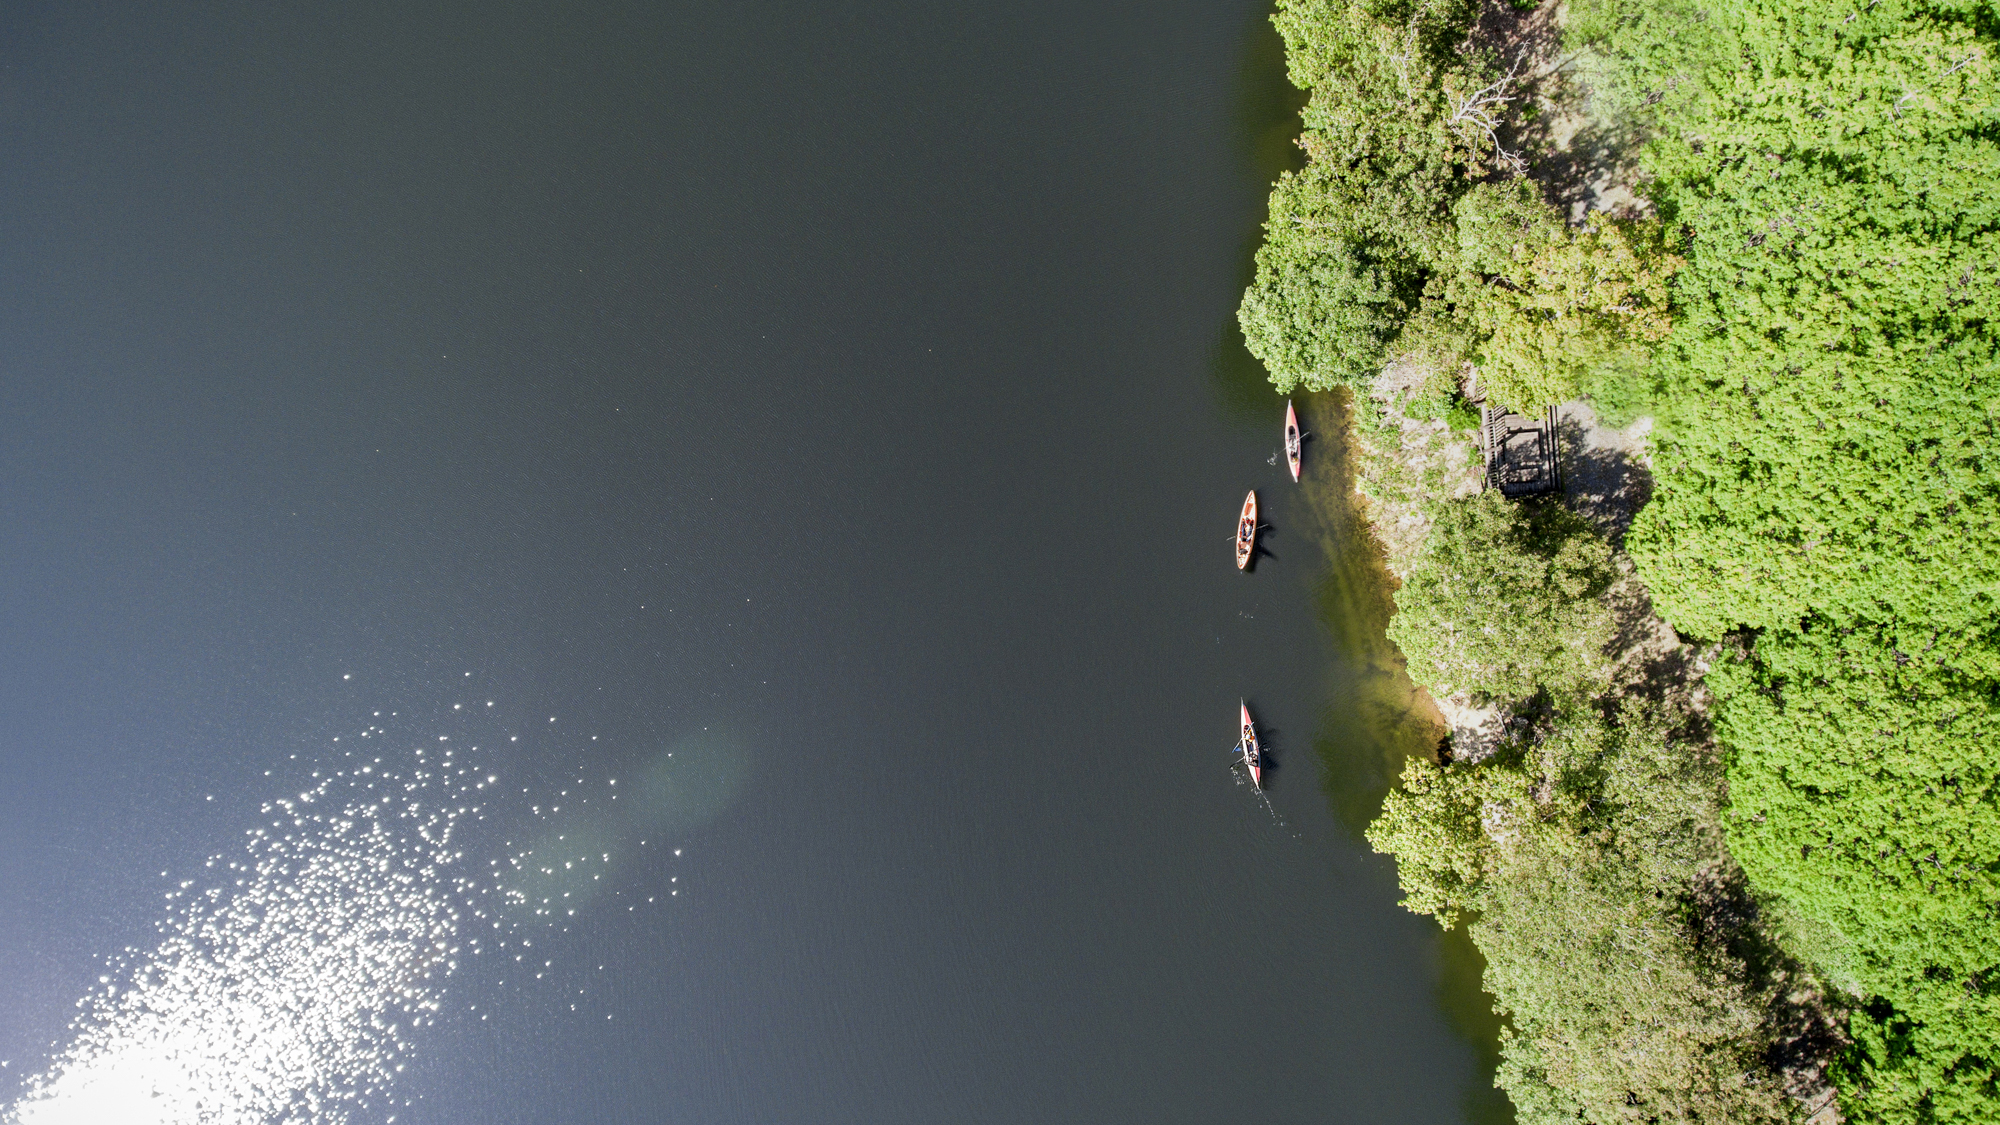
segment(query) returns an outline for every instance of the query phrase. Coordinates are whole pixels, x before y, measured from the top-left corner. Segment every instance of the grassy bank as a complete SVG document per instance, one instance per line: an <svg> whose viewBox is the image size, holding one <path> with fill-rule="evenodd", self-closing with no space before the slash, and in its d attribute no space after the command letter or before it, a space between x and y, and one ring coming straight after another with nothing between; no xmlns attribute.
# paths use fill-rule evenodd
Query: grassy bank
<svg viewBox="0 0 2000 1125"><path fill-rule="evenodd" d="M1357 473L1391 569L1403 580L1390 635L1447 714L1491 720L1445 764L1414 759L1369 835L1398 860L1410 907L1470 926L1508 1030L1499 1078L1525 1121L1779 1120L1821 1110L1820 1074L1831 1073L1848 1117L1897 1122L2000 1120L2000 810L1996 810L2000 684L2000 381L1989 312L2000 296L1993 9L1980 4L1751 5L1585 0L1560 8L1298 0L1279 5L1292 78L1312 95L1304 115L1307 167L1280 180L1241 322L1278 386L1355 387ZM1618 422L1648 416L1655 491L1625 538L1554 499L1517 503L1475 491L1463 396L1471 372L1495 402L1526 409L1582 397Z"/></svg>

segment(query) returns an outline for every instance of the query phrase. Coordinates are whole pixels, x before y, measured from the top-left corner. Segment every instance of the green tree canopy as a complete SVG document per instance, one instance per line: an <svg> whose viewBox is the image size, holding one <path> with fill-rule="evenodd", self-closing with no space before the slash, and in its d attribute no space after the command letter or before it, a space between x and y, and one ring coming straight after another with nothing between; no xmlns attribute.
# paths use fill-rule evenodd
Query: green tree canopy
<svg viewBox="0 0 2000 1125"><path fill-rule="evenodd" d="M1577 39L1609 62L1610 85L1657 130L1647 156L1660 209L1687 238L1687 266L1674 281L1677 326L1656 357L1660 418L1656 493L1627 540L1664 614L1684 631L1715 638L1741 629L1754 639L1741 662L1717 669L1719 736L1731 750L1731 844L1752 880L1795 917L1795 944L1855 996L1854 1051L1843 1065L1843 1106L1855 1121L1966 1123L2000 1120L2000 854L1995 851L2000 648L2000 365L1993 330L2000 303L2000 97L1993 67L2000 17L1989 3L1886 1L1844 8L1777 0L1724 5L1602 0L1578 6Z"/></svg>
<svg viewBox="0 0 2000 1125"><path fill-rule="evenodd" d="M1603 651L1611 636L1613 619L1599 598L1614 578L1609 547L1585 522L1555 503L1518 505L1491 490L1443 506L1396 599L1397 609L1388 633L1407 659L1412 679L1442 694L1466 693L1479 698L1516 702L1547 688L1570 694L1598 686L1608 665Z"/></svg>
<svg viewBox="0 0 2000 1125"><path fill-rule="evenodd" d="M1754 985L1736 953L1703 938L1717 883L1731 870L1718 821L1722 766L1712 755L1692 754L1666 737L1673 712L1632 704L1606 722L1586 707L1559 710L1553 721L1512 741L1491 759L1467 768L1413 760L1368 835L1375 847L1396 857L1407 906L1452 925L1465 918L1488 964L1486 984L1509 1023L1497 1082L1508 1090L1523 1125L1587 1122L1781 1122L1789 1119L1785 1098L1761 1057L1773 1040L1769 995Z"/></svg>
<svg viewBox="0 0 2000 1125"><path fill-rule="evenodd" d="M1479 184L1458 202L1458 305L1469 310L1480 377L1491 399L1524 413L1580 396L1597 371L1638 366L1669 329L1667 280L1682 262L1661 248L1659 223L1594 217L1582 229L1559 225L1531 183L1515 181Z"/></svg>
<svg viewBox="0 0 2000 1125"><path fill-rule="evenodd" d="M1272 193L1265 243L1258 252L1256 276L1239 313L1245 339L1280 389L1321 389L1367 377L1379 369L1406 320L1420 309L1427 281L1454 241L1451 205L1467 186L1466 171L1482 161L1479 149L1448 125L1452 91L1486 70L1485 62L1462 51L1477 8L1465 1L1369 6L1332 0L1281 0L1274 21L1286 40L1291 78L1310 93L1301 141L1310 159L1304 171L1284 175Z"/></svg>

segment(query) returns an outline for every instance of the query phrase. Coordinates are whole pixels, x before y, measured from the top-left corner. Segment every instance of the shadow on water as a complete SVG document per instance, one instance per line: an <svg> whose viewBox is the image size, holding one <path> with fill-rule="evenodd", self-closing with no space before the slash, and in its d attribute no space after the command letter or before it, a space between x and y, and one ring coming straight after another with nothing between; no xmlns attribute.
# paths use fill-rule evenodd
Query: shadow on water
<svg viewBox="0 0 2000 1125"><path fill-rule="evenodd" d="M1306 160L1296 141L1301 130L1300 113L1308 102L1308 94L1292 84L1287 73L1284 43L1267 12L1260 12L1246 31L1237 79L1237 120L1242 147L1261 183L1273 183L1282 172L1302 169Z"/></svg>
<svg viewBox="0 0 2000 1125"><path fill-rule="evenodd" d="M1246 565L1243 569L1245 574L1254 574L1260 561L1267 558L1275 560L1281 558L1277 553L1268 549L1267 541L1278 536L1279 532L1276 526L1269 523L1260 522Z"/></svg>
<svg viewBox="0 0 2000 1125"><path fill-rule="evenodd" d="M1262 776L1261 786L1267 792L1283 781L1284 766L1281 749L1284 731L1275 727L1267 727L1261 724L1258 728L1259 758Z"/></svg>
<svg viewBox="0 0 2000 1125"><path fill-rule="evenodd" d="M1515 1125L1516 1115L1508 1096L1490 1082L1499 1062L1499 1038L1503 1022L1493 1009L1492 997L1483 990L1484 960L1463 924L1440 936L1438 951L1438 1004L1452 1027L1474 1047L1476 1071L1485 1081L1466 1090L1463 1103L1467 1125Z"/></svg>
<svg viewBox="0 0 2000 1125"><path fill-rule="evenodd" d="M1313 435L1306 444L1304 484L1294 505L1302 536L1317 536L1326 562L1313 590L1317 614L1332 638L1337 654L1316 749L1325 766L1327 797L1341 823L1357 836L1380 809L1381 801L1411 756L1433 757L1446 731L1441 715L1406 675L1404 660L1387 637L1395 584L1357 503L1348 441L1352 410L1351 394L1339 389L1325 394L1293 394L1303 428Z"/></svg>
<svg viewBox="0 0 2000 1125"><path fill-rule="evenodd" d="M1303 427L1313 435L1305 447L1304 485L1290 508L1303 536L1318 536L1326 564L1314 587L1315 608L1336 652L1314 749L1321 762L1325 795L1340 824L1358 837L1380 810L1382 801L1410 757L1434 757L1448 729L1434 705L1408 677L1403 657L1386 636L1396 584L1358 505L1348 440L1353 411L1352 394L1342 390L1321 394L1294 394ZM1483 986L1484 961L1463 926L1436 936L1437 1001L1448 1022L1473 1048L1480 1080L1464 1092L1464 1118L1472 1125L1513 1125L1512 1103L1490 1083L1497 1066L1501 1023Z"/></svg>
<svg viewBox="0 0 2000 1125"><path fill-rule="evenodd" d="M1325 561L1313 589L1314 608L1331 638L1336 656L1314 742L1326 798L1341 826L1359 838L1410 757L1435 755L1447 731L1441 714L1407 676L1403 658L1386 637L1396 583L1359 509L1348 442L1354 404L1348 391L1292 394L1303 428L1312 434L1305 447L1304 488L1290 491L1284 508L1294 544L1308 547L1317 539ZM1238 82L1238 122L1243 158L1262 185L1303 167L1304 155L1295 142L1307 96L1287 79L1282 38L1262 14L1245 37ZM1513 1125L1513 1106L1490 1082L1498 1061L1500 1022L1482 985L1485 962L1462 927L1436 937L1437 1004L1452 1026L1475 1050L1479 1080L1464 1092L1464 1118L1472 1125ZM1220 408L1234 420L1277 422L1280 402L1260 361L1247 350L1233 313L1218 331L1211 362L1211 385ZM1238 281L1246 288L1254 277L1254 256L1262 238L1262 222L1245 232Z"/></svg>
<svg viewBox="0 0 2000 1125"><path fill-rule="evenodd" d="M1236 119L1241 157L1258 184L1268 187L1284 172L1301 170L1306 158L1295 142L1301 130L1300 114L1308 95L1291 84L1286 72L1283 40L1264 12L1246 30L1238 68ZM1211 361L1211 386L1228 416L1242 420L1262 418L1270 409L1272 388L1262 364L1246 349L1233 311L1218 330ZM1246 289L1254 276L1254 255L1263 238L1262 217L1244 231L1237 282Z"/></svg>

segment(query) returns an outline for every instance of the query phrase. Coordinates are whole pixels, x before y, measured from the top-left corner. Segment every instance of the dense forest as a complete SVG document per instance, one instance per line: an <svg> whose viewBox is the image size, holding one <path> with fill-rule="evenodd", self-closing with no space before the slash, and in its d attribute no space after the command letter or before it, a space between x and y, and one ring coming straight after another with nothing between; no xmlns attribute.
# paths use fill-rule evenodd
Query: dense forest
<svg viewBox="0 0 2000 1125"><path fill-rule="evenodd" d="M1351 386L1362 409L1466 421L1468 389L1521 411L1580 399L1614 422L1647 417L1654 493L1621 540L1549 499L1430 495L1427 533L1403 569L1392 633L1419 685L1500 709L1506 734L1489 753L1412 762L1369 835L1397 860L1409 907L1470 928L1506 1027L1499 1078L1524 1122L1781 1121L1805 1115L1814 1083L1831 1079L1848 1120L1895 1123L2000 1121L2000 371L1993 327L2000 282L2000 98L1995 89L2000 10L1981 2L1572 0L1564 6L1458 0L1281 0L1276 19L1304 109L1305 168L1279 180L1241 319L1246 340L1280 388ZM1646 664L1618 655L1634 583L1699 658ZM1385 370L1413 393L1381 394Z"/></svg>

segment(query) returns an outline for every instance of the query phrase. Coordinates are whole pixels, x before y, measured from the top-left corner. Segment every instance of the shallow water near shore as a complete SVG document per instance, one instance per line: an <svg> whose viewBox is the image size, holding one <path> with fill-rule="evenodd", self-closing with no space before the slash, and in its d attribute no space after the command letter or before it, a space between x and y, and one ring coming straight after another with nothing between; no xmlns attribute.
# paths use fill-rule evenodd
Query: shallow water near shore
<svg viewBox="0 0 2000 1125"><path fill-rule="evenodd" d="M78 1038L69 1024L119 951L156 966L177 887L239 905L242 948L319 932L257 900L409 908L411 891L339 872L301 896L282 862L237 884L206 867L317 787L387 784L362 768L441 771L442 743L476 763L449 859L488 876L421 901L440 939L464 948L447 974L418 946L338 999L356 1028L427 970L438 1005L394 1047L359 1035L333 1063L381 1080L352 1121L453 1122L1459 1122L1491 1111L1463 951L1397 906L1393 872L1359 834L1403 756L1436 741L1380 635L1388 597L1346 496L1334 399L1305 395L1310 481L1295 488L1277 457L1284 401L1245 376L1232 322L1284 118L1261 4L1174 7L434 6L16 9L0 50L8 225L1 257L6 601L0 897L0 1105ZM1268 808L1228 767L1238 697L1257 713L1272 754ZM1231 567L1229 531L1246 488L1267 498L1267 552L1247 575ZM250 957L238 966L259 988L303 990ZM150 1051L134 1023L100 1037L107 1050ZM327 1010L286 994L270 1010Z"/></svg>

